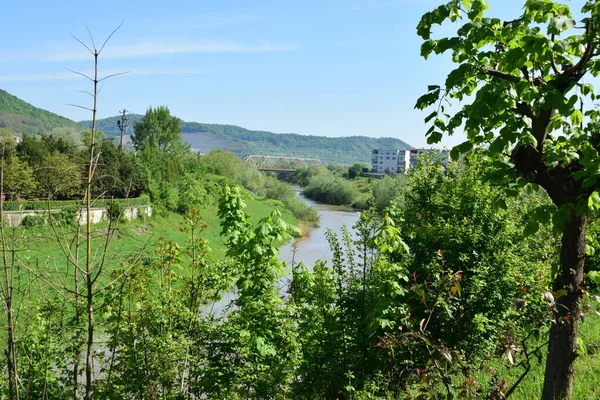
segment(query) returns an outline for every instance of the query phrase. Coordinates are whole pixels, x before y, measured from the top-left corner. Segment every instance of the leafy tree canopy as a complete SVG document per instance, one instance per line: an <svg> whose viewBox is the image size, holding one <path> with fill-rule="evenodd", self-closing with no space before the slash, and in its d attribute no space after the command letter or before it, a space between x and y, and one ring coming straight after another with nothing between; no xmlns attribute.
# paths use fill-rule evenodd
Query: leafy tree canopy
<svg viewBox="0 0 600 400"><path fill-rule="evenodd" d="M149 107L142 121L133 123L135 132L132 136L132 140L134 147L137 151L148 150L174 154L187 152L189 145L185 144L181 135L181 124L179 118L172 116L167 106L160 106L156 108Z"/></svg>
<svg viewBox="0 0 600 400"><path fill-rule="evenodd" d="M422 37L421 55L426 58L433 54L451 53L452 59L458 66L448 74L444 85L429 85L427 94L418 99L416 107L422 109L432 106L437 108L424 119L433 123L427 134L429 143L438 143L444 134L450 135L463 128L468 140L452 149L451 155L454 159L476 147L484 150L485 156L494 169L487 176L498 183L526 185L530 183L536 188L543 187L556 207L541 207L531 214L527 232L532 233L552 216L556 226L563 232L561 251L561 267L553 286L557 299L555 322L551 330L543 399L567 398L571 393L581 299L586 245L587 207L600 208L600 197L597 192L600 175L600 136L597 129L600 112L593 106L598 96L586 76L597 76L600 72L599 45L600 1L586 1L581 9L582 19L576 23L569 5L547 0L526 0L520 15L508 21L486 16L488 6L485 0L452 0L423 15L416 32ZM432 39L432 26L446 21L461 22L455 36ZM462 104L456 112L448 107L449 101L456 99ZM509 193L518 193L509 187Z"/></svg>

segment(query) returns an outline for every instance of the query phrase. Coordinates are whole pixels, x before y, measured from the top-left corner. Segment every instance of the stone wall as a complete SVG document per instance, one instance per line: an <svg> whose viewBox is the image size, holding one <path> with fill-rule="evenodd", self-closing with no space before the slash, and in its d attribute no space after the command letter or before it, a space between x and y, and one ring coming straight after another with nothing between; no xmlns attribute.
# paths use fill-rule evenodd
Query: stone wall
<svg viewBox="0 0 600 400"><path fill-rule="evenodd" d="M47 212L43 210L23 210L21 211L5 211L2 215L8 226L13 227L20 226L23 220L26 216L41 216ZM141 206L128 206L123 208L122 218L126 220L132 220L144 216L148 217L152 216L152 205L143 205ZM107 208L91 208L91 223L96 224L107 219ZM80 224L84 224L87 219L87 210L81 210L80 215L76 216ZM51 210L52 213L57 213L61 210Z"/></svg>

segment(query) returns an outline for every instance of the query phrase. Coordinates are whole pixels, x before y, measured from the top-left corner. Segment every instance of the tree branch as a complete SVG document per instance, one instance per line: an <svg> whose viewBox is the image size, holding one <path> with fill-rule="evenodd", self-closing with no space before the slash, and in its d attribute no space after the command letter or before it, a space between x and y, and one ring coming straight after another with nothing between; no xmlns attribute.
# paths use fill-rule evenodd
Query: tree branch
<svg viewBox="0 0 600 400"><path fill-rule="evenodd" d="M534 115L530 105L524 102L521 102L517 103L516 107L512 109L515 112L521 115L528 117L532 119L534 118Z"/></svg>
<svg viewBox="0 0 600 400"><path fill-rule="evenodd" d="M507 27L509 25L523 21L525 18L525 16L521 16L520 18L508 21L504 21L503 23L503 27Z"/></svg>
<svg viewBox="0 0 600 400"><path fill-rule="evenodd" d="M516 83L520 81L521 79L520 77L494 69L483 69L483 73L487 75L495 77L511 82Z"/></svg>
<svg viewBox="0 0 600 400"><path fill-rule="evenodd" d="M585 26L587 42L586 48L581 58L578 63L564 71L563 74L569 77L576 75L582 76L585 69L587 63L590 61L594 54L595 47L593 41L595 35L597 31L594 27L591 21L587 21Z"/></svg>
<svg viewBox="0 0 600 400"><path fill-rule="evenodd" d="M124 71L126 72L122 72L111 74L99 80L99 82L101 82L112 77L113 77L130 73L130 71Z"/></svg>
<svg viewBox="0 0 600 400"><path fill-rule="evenodd" d="M93 82L95 80L88 76L83 73L66 68L65 69L70 72L84 77L89 80Z"/></svg>
<svg viewBox="0 0 600 400"><path fill-rule="evenodd" d="M561 73L557 66L556 62L555 57L554 51L552 49L550 50L551 56L551 65L555 75L560 75ZM551 36L551 40L554 44L555 42L555 36L553 33Z"/></svg>
<svg viewBox="0 0 600 400"><path fill-rule="evenodd" d="M107 43L111 38L120 28L123 25L124 21L123 19L121 22L113 31L107 38L104 42L100 49L97 53L98 55L100 54Z"/></svg>

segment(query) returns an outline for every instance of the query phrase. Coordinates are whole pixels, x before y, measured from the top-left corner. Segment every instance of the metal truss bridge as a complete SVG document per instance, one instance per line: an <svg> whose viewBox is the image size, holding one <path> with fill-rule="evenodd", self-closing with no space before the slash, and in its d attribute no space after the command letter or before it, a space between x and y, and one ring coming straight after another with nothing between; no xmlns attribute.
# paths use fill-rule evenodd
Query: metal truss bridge
<svg viewBox="0 0 600 400"><path fill-rule="evenodd" d="M323 165L320 159L312 158L287 157L277 156L252 155L246 155L243 159L243 163L247 165L251 165L261 171L282 172L293 172L303 167L307 167L313 165Z"/></svg>

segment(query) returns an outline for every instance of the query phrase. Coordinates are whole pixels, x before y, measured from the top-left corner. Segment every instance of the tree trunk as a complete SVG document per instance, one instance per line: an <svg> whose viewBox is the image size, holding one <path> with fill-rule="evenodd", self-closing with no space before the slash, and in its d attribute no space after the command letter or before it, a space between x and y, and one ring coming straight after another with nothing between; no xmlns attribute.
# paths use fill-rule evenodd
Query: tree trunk
<svg viewBox="0 0 600 400"><path fill-rule="evenodd" d="M86 349L86 365L85 369L86 381L86 400L93 400L93 355L94 333L94 319L93 296L93 282L88 278L87 308L88 324L87 346Z"/></svg>
<svg viewBox="0 0 600 400"><path fill-rule="evenodd" d="M574 372L574 364L576 356L579 319L579 311L582 295L581 286L583 281L586 244L587 215L576 216L573 209L571 218L563 233L560 259L561 269L554 283L554 291L566 290L565 294L561 296L557 294L554 322L551 329L547 356L545 378L542 399L547 400L569 399L572 391Z"/></svg>

